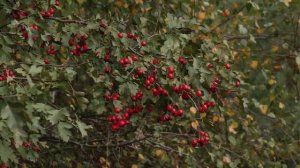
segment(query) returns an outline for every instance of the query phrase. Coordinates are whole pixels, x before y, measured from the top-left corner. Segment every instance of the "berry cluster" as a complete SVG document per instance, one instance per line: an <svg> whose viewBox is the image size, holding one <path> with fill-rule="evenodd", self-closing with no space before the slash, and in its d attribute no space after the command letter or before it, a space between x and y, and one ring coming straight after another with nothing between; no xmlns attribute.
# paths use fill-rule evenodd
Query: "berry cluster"
<svg viewBox="0 0 300 168"><path fill-rule="evenodd" d="M105 97L103 98L107 101L111 101L118 100L120 97L119 93L115 93L111 94L108 92L106 92L103 97Z"/></svg>
<svg viewBox="0 0 300 168"><path fill-rule="evenodd" d="M173 116L177 117L178 116L182 116L184 112L182 109L178 109L176 110L173 105L169 104L168 106L167 104L167 111L171 113Z"/></svg>
<svg viewBox="0 0 300 168"><path fill-rule="evenodd" d="M55 48L53 44L50 44L48 47L47 53L49 54L47 55L54 55L55 53Z"/></svg>
<svg viewBox="0 0 300 168"><path fill-rule="evenodd" d="M191 87L189 85L185 84L181 84L179 87L173 86L172 90L177 93L182 95L180 96L185 100L189 99L191 98L193 94L192 95Z"/></svg>
<svg viewBox="0 0 300 168"><path fill-rule="evenodd" d="M123 58L119 60L119 64L124 68L129 64L131 64L131 61L126 57L124 58Z"/></svg>
<svg viewBox="0 0 300 168"><path fill-rule="evenodd" d="M141 75L144 73L142 69L141 68L137 68L136 71L136 72L133 76L134 79L136 79Z"/></svg>
<svg viewBox="0 0 300 168"><path fill-rule="evenodd" d="M151 90L154 96L158 96L162 95L165 96L169 95L168 91L165 89L161 87L153 87Z"/></svg>
<svg viewBox="0 0 300 168"><path fill-rule="evenodd" d="M201 147L202 146L206 145L209 141L209 137L208 133L204 132L205 131L201 131L200 130L198 139L193 139L192 142L192 146L195 147L197 146L198 143Z"/></svg>
<svg viewBox="0 0 300 168"><path fill-rule="evenodd" d="M168 115L164 115L160 117L160 121L163 122L172 120L172 116Z"/></svg>
<svg viewBox="0 0 300 168"><path fill-rule="evenodd" d="M143 92L139 90L138 92L137 90L137 93L135 95L131 96L132 101L141 101L143 97Z"/></svg>
<svg viewBox="0 0 300 168"><path fill-rule="evenodd" d="M41 16L45 18L52 17L53 16L55 11L53 7L51 7L46 11L44 11L40 12Z"/></svg>
<svg viewBox="0 0 300 168"><path fill-rule="evenodd" d="M0 76L0 81L4 81L8 78L6 77L9 77L13 78L15 76L12 70L8 68L6 68Z"/></svg>
<svg viewBox="0 0 300 168"><path fill-rule="evenodd" d="M199 106L199 112L202 113L206 112L209 107L214 107L215 105L215 103L211 101L206 101L206 102L200 105Z"/></svg>
<svg viewBox="0 0 300 168"><path fill-rule="evenodd" d="M69 46L73 46L76 42L77 40L77 43L71 51L72 54L77 56L81 56L81 55L89 50L89 48L86 42L86 41L88 38L88 36L86 35L82 35L81 37L77 38L79 36L75 36L74 38L69 39Z"/></svg>
<svg viewBox="0 0 300 168"><path fill-rule="evenodd" d="M167 69L167 76L169 79L173 79L174 77L174 75L175 71L173 67L169 66Z"/></svg>
<svg viewBox="0 0 300 168"><path fill-rule="evenodd" d="M143 106L137 106L133 108L128 108L124 110L122 116L116 115L112 115L108 116L107 120L113 125L111 125L112 131L116 131L125 126L129 124L129 120L132 115L138 113L143 110ZM120 113L122 111L118 108L114 108L114 112L116 113Z"/></svg>
<svg viewBox="0 0 300 168"><path fill-rule="evenodd" d="M219 84L220 81L218 77L215 77L211 85L210 84L210 88L209 88L212 93L215 93Z"/></svg>
<svg viewBox="0 0 300 168"><path fill-rule="evenodd" d="M12 18L18 20L23 19L23 18L28 16L29 14L29 12L21 10L17 11L13 11L11 14Z"/></svg>
<svg viewBox="0 0 300 168"><path fill-rule="evenodd" d="M149 75L148 75L145 81L145 83L146 87L150 89L150 85L154 83L156 81L155 76L155 74L151 74Z"/></svg>
<svg viewBox="0 0 300 168"><path fill-rule="evenodd" d="M186 58L185 58L182 56L181 55L178 59L179 63L183 65L187 64L187 62Z"/></svg>

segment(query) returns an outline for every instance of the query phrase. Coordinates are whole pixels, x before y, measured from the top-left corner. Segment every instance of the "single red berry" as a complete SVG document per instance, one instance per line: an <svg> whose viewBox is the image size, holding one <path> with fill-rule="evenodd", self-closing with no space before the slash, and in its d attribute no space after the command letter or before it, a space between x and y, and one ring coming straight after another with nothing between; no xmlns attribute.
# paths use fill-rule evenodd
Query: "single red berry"
<svg viewBox="0 0 300 168"><path fill-rule="evenodd" d="M158 65L158 61L155 57L152 61L152 64L156 65L157 63Z"/></svg>
<svg viewBox="0 0 300 168"><path fill-rule="evenodd" d="M82 40L86 41L88 37L85 33L81 38L82 38Z"/></svg>
<svg viewBox="0 0 300 168"><path fill-rule="evenodd" d="M104 70L104 72L108 74L111 73L111 68L109 67L105 67Z"/></svg>
<svg viewBox="0 0 300 168"><path fill-rule="evenodd" d="M240 81L238 80L236 81L235 82L235 86L238 87L240 86Z"/></svg>
<svg viewBox="0 0 300 168"><path fill-rule="evenodd" d="M201 90L197 90L196 93L195 93L197 97L201 97L203 94Z"/></svg>
<svg viewBox="0 0 300 168"><path fill-rule="evenodd" d="M69 39L69 43L68 41L69 46L73 46L75 42L74 38Z"/></svg>
<svg viewBox="0 0 300 168"><path fill-rule="evenodd" d="M210 64L207 65L208 70L209 69L211 69L215 66L214 65L210 63Z"/></svg>
<svg viewBox="0 0 300 168"><path fill-rule="evenodd" d="M137 61L138 59L139 58L135 55L132 55L131 57L132 61Z"/></svg>
<svg viewBox="0 0 300 168"><path fill-rule="evenodd" d="M191 145L192 143L192 147L196 147L198 142L198 140L197 139L193 139Z"/></svg>
<svg viewBox="0 0 300 168"><path fill-rule="evenodd" d="M89 49L87 44L84 44L82 48L84 52L88 51Z"/></svg>
<svg viewBox="0 0 300 168"><path fill-rule="evenodd" d="M167 69L168 73L174 73L174 71L173 67L169 66Z"/></svg>
<svg viewBox="0 0 300 168"><path fill-rule="evenodd" d="M51 6L48 11L52 16L54 14L54 10Z"/></svg>
<svg viewBox="0 0 300 168"><path fill-rule="evenodd" d="M229 70L231 67L232 66L228 63L226 63L225 66L225 68Z"/></svg>
<svg viewBox="0 0 300 168"><path fill-rule="evenodd" d="M118 38L123 38L123 34L124 33L120 32L117 34Z"/></svg>
<svg viewBox="0 0 300 168"><path fill-rule="evenodd" d="M117 107L115 107L114 110L115 113L120 113L120 109Z"/></svg>
<svg viewBox="0 0 300 168"><path fill-rule="evenodd" d="M45 58L44 61L45 64L50 64L50 60L47 58Z"/></svg>
<svg viewBox="0 0 300 168"><path fill-rule="evenodd" d="M6 164L3 162L1 166L1 168L7 168Z"/></svg>
<svg viewBox="0 0 300 168"><path fill-rule="evenodd" d="M57 6L61 5L60 4L59 0L55 0L55 5Z"/></svg>
<svg viewBox="0 0 300 168"><path fill-rule="evenodd" d="M133 38L133 34L129 32L128 34L127 32L127 38L131 38L129 39Z"/></svg>
<svg viewBox="0 0 300 168"><path fill-rule="evenodd" d="M137 69L137 74L140 75L144 74L143 73L143 70L140 68Z"/></svg>
<svg viewBox="0 0 300 168"><path fill-rule="evenodd" d="M141 41L141 46L143 46L143 47L147 45L147 42L145 41Z"/></svg>
<svg viewBox="0 0 300 168"><path fill-rule="evenodd" d="M174 78L174 74L172 73L168 73L167 77L170 79L173 79Z"/></svg>

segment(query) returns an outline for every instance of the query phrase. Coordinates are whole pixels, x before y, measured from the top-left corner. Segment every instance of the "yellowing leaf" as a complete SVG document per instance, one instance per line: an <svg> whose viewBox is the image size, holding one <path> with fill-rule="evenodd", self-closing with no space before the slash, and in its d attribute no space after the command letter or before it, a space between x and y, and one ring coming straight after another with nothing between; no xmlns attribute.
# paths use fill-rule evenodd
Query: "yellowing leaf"
<svg viewBox="0 0 300 168"><path fill-rule="evenodd" d="M135 0L135 3L138 4L143 4L143 0Z"/></svg>
<svg viewBox="0 0 300 168"><path fill-rule="evenodd" d="M268 106L263 104L262 105L261 103L260 108L261 113L266 114L268 109Z"/></svg>
<svg viewBox="0 0 300 168"><path fill-rule="evenodd" d="M139 168L138 165L134 164L130 167L133 168Z"/></svg>
<svg viewBox="0 0 300 168"><path fill-rule="evenodd" d="M279 46L277 45L273 45L271 49L271 52L274 53L275 53L279 50Z"/></svg>
<svg viewBox="0 0 300 168"><path fill-rule="evenodd" d="M227 164L231 163L231 159L230 156L226 155L228 156L224 156L223 158L223 162Z"/></svg>
<svg viewBox="0 0 300 168"><path fill-rule="evenodd" d="M254 60L252 61L251 62L249 66L253 69L255 69L253 70L257 69L258 63L258 61Z"/></svg>
<svg viewBox="0 0 300 168"><path fill-rule="evenodd" d="M206 13L204 12L200 12L202 11L198 12L197 16L197 20L200 22L201 22L205 19L206 15Z"/></svg>
<svg viewBox="0 0 300 168"><path fill-rule="evenodd" d="M197 130L198 126L199 126L199 122L196 120L194 121L192 121L191 124L192 128L196 130Z"/></svg>
<svg viewBox="0 0 300 168"><path fill-rule="evenodd" d="M260 34L264 32L264 29L262 28L257 28L256 31L259 35Z"/></svg>
<svg viewBox="0 0 300 168"><path fill-rule="evenodd" d="M213 118L212 119L214 123L219 121L219 118L221 118L217 115L213 115Z"/></svg>
<svg viewBox="0 0 300 168"><path fill-rule="evenodd" d="M278 105L280 109L286 108L285 107L285 105L281 102L279 102L279 105Z"/></svg>
<svg viewBox="0 0 300 168"><path fill-rule="evenodd" d="M282 0L283 3L288 7L289 7L289 4L293 1L291 0Z"/></svg>
<svg viewBox="0 0 300 168"><path fill-rule="evenodd" d="M233 122L233 124L232 122L228 128L228 131L231 133L236 134L237 133L235 129L238 127L238 123L237 122Z"/></svg>
<svg viewBox="0 0 300 168"><path fill-rule="evenodd" d="M269 79L271 80L268 80L268 84L271 85L273 85L277 83L277 81L273 79Z"/></svg>
<svg viewBox="0 0 300 168"><path fill-rule="evenodd" d="M229 109L226 113L229 117L231 117L235 115L235 112L233 110Z"/></svg>
<svg viewBox="0 0 300 168"><path fill-rule="evenodd" d="M160 149L156 149L155 151L155 155L156 157L160 157L162 154L164 152Z"/></svg>
<svg viewBox="0 0 300 168"><path fill-rule="evenodd" d="M247 114L246 117L248 120L253 121L253 117L252 116Z"/></svg>
<svg viewBox="0 0 300 168"><path fill-rule="evenodd" d="M203 118L207 117L206 116L206 113L200 113L200 117Z"/></svg>
<svg viewBox="0 0 300 168"><path fill-rule="evenodd" d="M276 96L277 95L271 94L269 97L270 101L271 101L275 100Z"/></svg>
<svg viewBox="0 0 300 168"><path fill-rule="evenodd" d="M192 114L196 114L197 110L195 107L190 107L190 111Z"/></svg>
<svg viewBox="0 0 300 168"><path fill-rule="evenodd" d="M142 154L138 154L138 158L141 160L145 160L145 158Z"/></svg>
<svg viewBox="0 0 300 168"><path fill-rule="evenodd" d="M299 54L296 58L296 63L298 67L299 70L300 68L300 56ZM299 24L300 24L300 23L299 22Z"/></svg>

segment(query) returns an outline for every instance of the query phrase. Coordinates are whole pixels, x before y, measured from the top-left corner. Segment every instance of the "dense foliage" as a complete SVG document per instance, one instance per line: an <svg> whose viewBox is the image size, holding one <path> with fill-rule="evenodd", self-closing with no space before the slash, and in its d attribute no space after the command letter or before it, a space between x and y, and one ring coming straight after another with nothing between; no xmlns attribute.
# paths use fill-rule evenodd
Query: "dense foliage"
<svg viewBox="0 0 300 168"><path fill-rule="evenodd" d="M300 129L299 125L300 97L300 0L258 0L254 1L234 0L223 1L215 0L202 1L198 0L171 0L167 3L161 0L146 1L142 0L51 0L47 1L31 0L1 0L0 5L0 70L0 164L4 167L171 167L295 167L300 165Z"/></svg>

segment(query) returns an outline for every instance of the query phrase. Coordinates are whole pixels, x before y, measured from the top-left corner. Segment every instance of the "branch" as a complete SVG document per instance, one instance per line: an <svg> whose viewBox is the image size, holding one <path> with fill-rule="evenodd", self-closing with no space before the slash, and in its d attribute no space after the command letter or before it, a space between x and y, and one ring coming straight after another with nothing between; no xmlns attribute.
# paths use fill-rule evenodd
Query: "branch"
<svg viewBox="0 0 300 168"><path fill-rule="evenodd" d="M85 144L81 144L77 142L73 141L64 142L60 140L53 137L44 137L40 138L40 141L44 141L56 143L62 143L71 144L79 146L83 147L82 146L89 148L98 148L115 147L124 147L131 144L143 141L151 137L152 136L146 136L144 137L139 139L135 139L130 141L126 141L121 143L114 144L102 145L95 145Z"/></svg>
<svg viewBox="0 0 300 168"><path fill-rule="evenodd" d="M239 13L248 5L246 4L244 5L233 14L228 17L227 19L220 23L216 26L209 31L211 32L218 28L218 27L222 27L224 25L232 19Z"/></svg>
<svg viewBox="0 0 300 168"><path fill-rule="evenodd" d="M65 19L56 17L47 17L43 19L58 21L58 22L67 23L74 23L83 25L87 25L88 23L86 21L76 20Z"/></svg>

